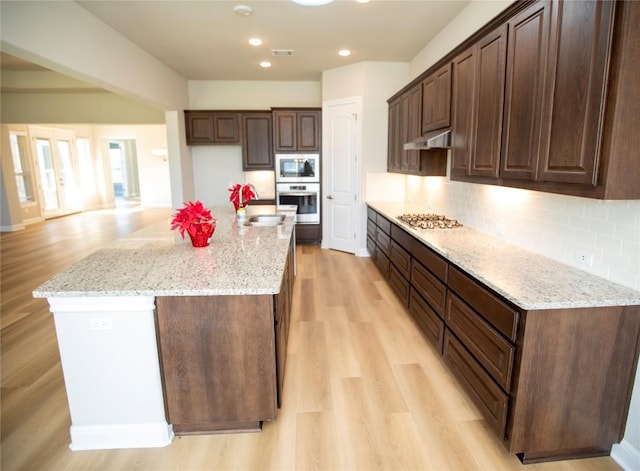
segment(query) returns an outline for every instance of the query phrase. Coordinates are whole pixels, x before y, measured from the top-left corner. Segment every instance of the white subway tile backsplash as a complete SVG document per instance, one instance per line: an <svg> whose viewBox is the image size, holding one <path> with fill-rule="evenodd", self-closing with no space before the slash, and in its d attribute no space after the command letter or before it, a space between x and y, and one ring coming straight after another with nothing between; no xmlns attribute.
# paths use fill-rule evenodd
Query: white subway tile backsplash
<svg viewBox="0 0 640 471"><path fill-rule="evenodd" d="M609 220L615 222L619 222L640 228L640 211L637 210L637 205L638 201L624 200L626 201L610 201L606 202L609 208ZM634 212L634 206L636 209Z"/></svg>
<svg viewBox="0 0 640 471"><path fill-rule="evenodd" d="M613 254L621 254L622 250L623 240L612 237L598 235L596 239L596 246L606 252Z"/></svg>
<svg viewBox="0 0 640 471"><path fill-rule="evenodd" d="M640 290L640 200L624 201L605 201L493 186L454 182L444 178L423 178L421 183L412 182L411 189L407 184L399 193L405 192L408 200L433 212L441 213L459 220L465 224L533 251L633 288ZM576 250L595 255L592 267L577 263L575 256ZM499 225L503 226L504 230L499 230Z"/></svg>
<svg viewBox="0 0 640 471"><path fill-rule="evenodd" d="M569 223L570 227L577 228L575 229L589 230L591 226L591 220L587 218L580 216L574 215L569 216Z"/></svg>

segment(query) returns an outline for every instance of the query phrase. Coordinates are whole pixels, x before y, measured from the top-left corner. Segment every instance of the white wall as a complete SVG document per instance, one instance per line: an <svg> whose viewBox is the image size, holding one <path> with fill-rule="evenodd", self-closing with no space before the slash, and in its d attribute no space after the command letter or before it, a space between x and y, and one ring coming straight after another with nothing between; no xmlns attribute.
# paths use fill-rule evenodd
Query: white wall
<svg viewBox="0 0 640 471"><path fill-rule="evenodd" d="M226 109L249 110L268 110L272 107L321 107L321 91L320 82L294 82L272 81L198 81L192 80L188 82L189 100L189 109Z"/></svg>
<svg viewBox="0 0 640 471"><path fill-rule="evenodd" d="M322 87L323 102L360 96L362 109L360 128L361 132L358 152L359 158L359 172L360 202L358 210L357 254L366 254L366 200L370 191L375 191L379 199L387 189L389 198L399 193L392 188L399 186L392 184L379 185L367 175L378 173L382 175L380 181L392 177L386 177L387 157L388 105L386 100L401 88L408 82L408 64L399 62L364 62L329 70L323 72Z"/></svg>
<svg viewBox="0 0 640 471"><path fill-rule="evenodd" d="M2 104L0 119L2 123L19 123L30 124L53 123L65 124L82 123L91 123L152 124L164 124L164 111L113 93L95 93L2 93L0 99Z"/></svg>
<svg viewBox="0 0 640 471"><path fill-rule="evenodd" d="M640 201L603 201L529 191L449 181L448 177L406 177L404 184L398 191L404 192L408 201L421 205L428 211L442 212L467 224L533 251L572 265L632 288L640 290ZM417 76L508 6L511 1L486 1L474 0L460 14L411 61L411 77ZM625 455L627 469L640 469L640 395L639 382L636 378L624 439L621 446L615 445L611 455L621 464ZM594 254L594 263L592 267L577 264L575 260L576 250ZM390 180L397 181L395 176L388 176Z"/></svg>
<svg viewBox="0 0 640 471"><path fill-rule="evenodd" d="M483 26L507 8L515 0L472 0L463 10L410 61L410 80L414 79Z"/></svg>

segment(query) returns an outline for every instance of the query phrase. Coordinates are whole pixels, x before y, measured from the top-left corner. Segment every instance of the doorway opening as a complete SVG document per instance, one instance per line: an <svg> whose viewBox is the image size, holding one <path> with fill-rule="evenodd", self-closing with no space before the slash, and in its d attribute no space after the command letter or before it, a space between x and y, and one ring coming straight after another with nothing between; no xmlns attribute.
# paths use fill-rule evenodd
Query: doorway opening
<svg viewBox="0 0 640 471"><path fill-rule="evenodd" d="M120 139L116 140L109 140L108 145L114 198L116 207L128 207L140 205L140 190L136 147L136 143L134 139Z"/></svg>

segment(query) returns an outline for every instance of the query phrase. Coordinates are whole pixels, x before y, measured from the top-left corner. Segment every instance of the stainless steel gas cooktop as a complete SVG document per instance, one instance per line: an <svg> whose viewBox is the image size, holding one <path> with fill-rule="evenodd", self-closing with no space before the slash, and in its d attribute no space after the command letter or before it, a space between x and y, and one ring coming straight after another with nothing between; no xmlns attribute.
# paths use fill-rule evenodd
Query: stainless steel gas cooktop
<svg viewBox="0 0 640 471"><path fill-rule="evenodd" d="M459 227L464 226L456 220L450 219L442 215L428 213L408 214L406 213L397 217L401 221L415 228L426 229L447 229Z"/></svg>

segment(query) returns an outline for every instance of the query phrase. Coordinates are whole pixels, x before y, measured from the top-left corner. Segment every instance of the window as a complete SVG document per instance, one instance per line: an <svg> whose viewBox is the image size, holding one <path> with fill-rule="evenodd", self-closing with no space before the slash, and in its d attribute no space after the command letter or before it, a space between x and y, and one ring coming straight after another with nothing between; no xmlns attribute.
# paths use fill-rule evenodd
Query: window
<svg viewBox="0 0 640 471"><path fill-rule="evenodd" d="M27 140L24 134L10 133L10 141L17 189L20 203L26 203L35 201L33 190L32 177L27 157Z"/></svg>

